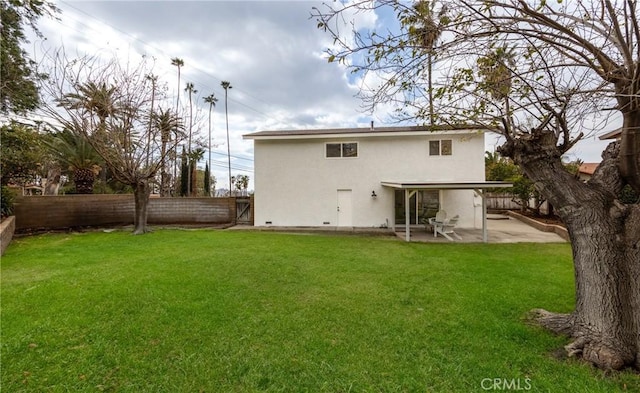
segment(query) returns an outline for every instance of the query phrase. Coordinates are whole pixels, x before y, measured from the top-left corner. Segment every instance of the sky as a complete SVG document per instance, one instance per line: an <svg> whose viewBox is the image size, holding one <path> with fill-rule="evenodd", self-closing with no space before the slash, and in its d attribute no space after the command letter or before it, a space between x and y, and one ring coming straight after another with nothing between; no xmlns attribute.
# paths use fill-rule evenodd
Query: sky
<svg viewBox="0 0 640 393"><path fill-rule="evenodd" d="M229 81L232 87L228 92L228 109L232 175L243 174L250 177L249 189L253 189L253 141L242 139L242 135L258 131L309 128L367 127L373 120L377 126L392 125L384 108L372 114L364 111L358 95L358 81L344 65L328 63L325 51L332 43L330 36L316 27L317 22L311 17L312 7L322 7L322 2L309 0L261 1L67 1L53 0L61 12L56 20L44 18L37 25L47 40L33 39L26 47L36 60L48 49L63 46L68 53L103 55L117 54L133 59L144 55L155 60L154 72L165 85L169 95L175 97L177 90L177 68L171 65L171 58L181 58L184 62L181 72L180 90L182 103L188 102L188 96L183 91L187 82L192 82L197 91L194 100L198 105L197 113L199 134L208 145L208 106L202 98L213 93L219 100L212 114L212 172L218 180L217 188L228 188L226 131L223 81ZM579 158L586 162L599 162L601 152L607 143L592 136L577 144L571 152L570 159ZM358 14L353 16L361 29L379 27L387 22L384 15ZM486 137L487 150L493 151L498 144L494 137ZM204 159L199 166L204 167Z"/></svg>

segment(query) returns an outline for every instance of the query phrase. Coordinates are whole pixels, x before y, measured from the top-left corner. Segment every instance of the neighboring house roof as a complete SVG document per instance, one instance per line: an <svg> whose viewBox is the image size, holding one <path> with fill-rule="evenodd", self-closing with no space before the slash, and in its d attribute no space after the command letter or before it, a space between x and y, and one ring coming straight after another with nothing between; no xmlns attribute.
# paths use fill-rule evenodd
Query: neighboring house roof
<svg viewBox="0 0 640 393"><path fill-rule="evenodd" d="M600 163L584 163L580 165L579 170L578 170L580 174L583 174L591 176Z"/></svg>
<svg viewBox="0 0 640 393"><path fill-rule="evenodd" d="M481 127L477 126L444 127L410 126L402 126L398 127L379 127L357 128L316 129L289 130L267 131L262 131L243 135L243 139L300 139L324 137L355 137L378 136L422 135L428 135L434 133L460 133L483 132Z"/></svg>
<svg viewBox="0 0 640 393"><path fill-rule="evenodd" d="M612 131L606 133L600 136L599 137L600 140L614 139L618 139L621 137L622 129L623 128L619 128Z"/></svg>

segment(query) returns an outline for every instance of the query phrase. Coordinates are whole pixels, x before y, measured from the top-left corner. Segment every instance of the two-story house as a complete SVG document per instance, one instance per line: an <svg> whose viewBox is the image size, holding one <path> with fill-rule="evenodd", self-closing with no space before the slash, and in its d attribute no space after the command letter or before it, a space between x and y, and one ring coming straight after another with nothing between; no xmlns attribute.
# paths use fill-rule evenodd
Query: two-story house
<svg viewBox="0 0 640 393"><path fill-rule="evenodd" d="M243 135L254 142L255 188L254 226L306 227L408 227L420 223L422 218L433 217L438 210L446 210L449 216L459 215L459 227L483 228L483 209L481 190L489 186L485 181L484 158L484 132L477 128L440 129L433 131L426 127L372 127L363 128L264 131Z"/></svg>

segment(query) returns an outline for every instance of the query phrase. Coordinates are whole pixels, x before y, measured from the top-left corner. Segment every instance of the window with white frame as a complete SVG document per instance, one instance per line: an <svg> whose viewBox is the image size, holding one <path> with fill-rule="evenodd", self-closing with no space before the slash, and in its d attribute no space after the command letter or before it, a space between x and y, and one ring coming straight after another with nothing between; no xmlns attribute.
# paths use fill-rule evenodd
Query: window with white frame
<svg viewBox="0 0 640 393"><path fill-rule="evenodd" d="M354 158L358 157L358 142L346 142L344 143L325 143L325 158Z"/></svg>
<svg viewBox="0 0 640 393"><path fill-rule="evenodd" d="M452 155L452 140L448 139L444 140L433 140L429 141L429 156L448 156Z"/></svg>

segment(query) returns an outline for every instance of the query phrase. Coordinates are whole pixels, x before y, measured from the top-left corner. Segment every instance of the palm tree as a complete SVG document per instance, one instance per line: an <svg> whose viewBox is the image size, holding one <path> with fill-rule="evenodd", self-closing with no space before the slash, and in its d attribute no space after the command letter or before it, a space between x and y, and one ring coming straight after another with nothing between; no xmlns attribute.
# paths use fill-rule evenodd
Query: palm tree
<svg viewBox="0 0 640 393"><path fill-rule="evenodd" d="M232 88L231 84L227 81L221 81L221 85L225 91L225 107L226 129L226 134L228 154L228 165L229 187L229 195L231 195L232 187L231 171L230 148L229 134L228 115L228 89Z"/></svg>
<svg viewBox="0 0 640 393"><path fill-rule="evenodd" d="M53 140L44 142L56 159L62 164L66 165L71 172L77 194L93 194L93 186L97 176L101 169L100 164L102 159L88 141L84 135L76 134L68 130L64 130L53 138Z"/></svg>
<svg viewBox="0 0 640 393"><path fill-rule="evenodd" d="M75 85L75 92L66 94L57 102L59 106L75 109L82 111L88 115L90 129L85 131L86 135L92 139L88 142L95 142L107 145L112 144L107 135L107 118L112 117L120 111L117 107L116 99L114 95L117 90L117 86L108 86L105 82L99 83L90 81L83 83L79 83ZM102 172L102 179L106 184L107 176L106 167ZM98 123L95 124L94 114L98 119Z"/></svg>
<svg viewBox="0 0 640 393"><path fill-rule="evenodd" d="M179 107L179 103L180 93L179 93L181 74L181 69L184 65L184 60L176 57L171 59L171 65L176 66L178 71L177 75L178 79L177 85L178 87L178 91L176 105L176 112L178 111Z"/></svg>
<svg viewBox="0 0 640 393"><path fill-rule="evenodd" d="M189 94L189 123L188 146L188 153L191 157L192 149L192 138L193 116L193 108L192 95L198 91L194 89L194 84L189 81L186 85L185 89ZM191 170L188 174L191 175ZM190 196L190 191L189 194Z"/></svg>
<svg viewBox="0 0 640 393"><path fill-rule="evenodd" d="M208 138L208 164L207 168L211 168L211 114L213 107L215 107L216 103L218 100L214 95L213 93L208 96L204 97L204 102L209 103L209 107ZM208 193L210 197L211 196L209 191Z"/></svg>
<svg viewBox="0 0 640 393"><path fill-rule="evenodd" d="M204 154L204 148L198 147L192 151L189 155L189 194L193 193L195 197L197 193L197 162L203 158Z"/></svg>
<svg viewBox="0 0 640 393"><path fill-rule="evenodd" d="M246 191L248 187L249 183L249 176L247 175L237 175L235 178L235 185L237 190L241 192L241 196L246 196Z"/></svg>
<svg viewBox="0 0 640 393"><path fill-rule="evenodd" d="M178 76L177 85L176 111L174 112L179 113L180 91L181 69L184 65L184 60L180 58L176 57L171 59L171 65L176 66L178 71L177 76ZM174 146L173 153L174 160L173 173L173 179L176 179L177 173L177 156L178 158L177 150L177 146ZM176 130L177 135L178 130Z"/></svg>
<svg viewBox="0 0 640 393"><path fill-rule="evenodd" d="M108 86L104 83L100 84L91 81L75 85L76 92L66 94L58 101L58 105L72 109L78 109L86 111L90 118L90 125L97 128L86 134L95 134L99 139L106 126L106 119L117 111L113 96L117 88L116 86ZM93 114L98 117L98 125L94 124Z"/></svg>
<svg viewBox="0 0 640 393"><path fill-rule="evenodd" d="M191 152L192 142L192 137L193 115L193 108L192 95L198 92L195 88L194 90L194 84L190 82L189 81L186 85L185 90L189 95L189 112L190 110L189 117L189 124L188 147L188 151Z"/></svg>
<svg viewBox="0 0 640 393"><path fill-rule="evenodd" d="M164 110L161 108L152 116L152 124L159 132L161 136L161 188L160 187L161 196L170 196L170 173L167 172L166 165L167 146L171 141L171 133L173 132L177 133L184 129L184 126L180 117L176 114L172 113L171 109Z"/></svg>
<svg viewBox="0 0 640 393"><path fill-rule="evenodd" d="M434 126L435 116L433 102L433 96L432 75L434 51L434 46L441 35L445 25L449 22L446 6L442 6L437 16L435 14L435 7L438 0L421 0L413 4L414 12L416 13L406 19L405 23L415 26L414 28L409 30L417 45L425 50L427 55L427 60L429 107L429 112L430 126Z"/></svg>

